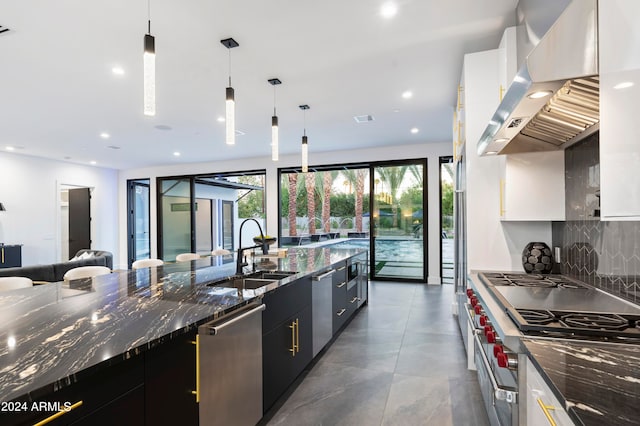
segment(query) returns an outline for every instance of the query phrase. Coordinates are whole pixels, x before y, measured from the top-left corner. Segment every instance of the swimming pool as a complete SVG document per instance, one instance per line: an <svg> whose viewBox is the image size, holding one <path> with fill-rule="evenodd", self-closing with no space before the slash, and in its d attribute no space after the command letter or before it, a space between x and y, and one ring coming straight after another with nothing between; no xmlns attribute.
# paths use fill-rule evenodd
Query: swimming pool
<svg viewBox="0 0 640 426"><path fill-rule="evenodd" d="M375 262L376 276L385 277L412 278L423 278L424 272L424 257L423 240L417 239L389 239L375 238ZM368 239L351 239L330 245L335 248L363 248L370 249L370 243Z"/></svg>

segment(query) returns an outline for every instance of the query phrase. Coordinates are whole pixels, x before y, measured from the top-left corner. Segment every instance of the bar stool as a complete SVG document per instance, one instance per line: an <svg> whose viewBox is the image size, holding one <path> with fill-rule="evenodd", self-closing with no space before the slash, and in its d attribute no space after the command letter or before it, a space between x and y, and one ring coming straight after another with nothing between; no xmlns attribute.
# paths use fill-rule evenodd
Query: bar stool
<svg viewBox="0 0 640 426"><path fill-rule="evenodd" d="M198 254L194 253L181 253L176 256L176 261L179 262L195 260L199 259L200 257Z"/></svg>
<svg viewBox="0 0 640 426"><path fill-rule="evenodd" d="M144 268L155 267L160 266L164 264L163 260L159 259L151 258L153 259L141 259L133 262L132 265L132 270L134 270Z"/></svg>
<svg viewBox="0 0 640 426"><path fill-rule="evenodd" d="M26 288L33 286L33 283L31 279L24 277L17 277L11 276L13 277L0 277L0 291L5 291L17 289Z"/></svg>
<svg viewBox="0 0 640 426"><path fill-rule="evenodd" d="M102 266L83 266L68 270L63 276L64 282L72 280L86 278L90 278L102 275L106 275L111 273L111 271L108 267Z"/></svg>

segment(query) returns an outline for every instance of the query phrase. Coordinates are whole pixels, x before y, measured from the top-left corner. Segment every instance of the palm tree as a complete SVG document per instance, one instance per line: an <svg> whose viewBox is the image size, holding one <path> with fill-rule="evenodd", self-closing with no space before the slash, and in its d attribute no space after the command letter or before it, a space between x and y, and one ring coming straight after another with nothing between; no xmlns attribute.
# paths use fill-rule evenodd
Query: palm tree
<svg viewBox="0 0 640 426"><path fill-rule="evenodd" d="M357 169L356 172L356 186L355 184L356 192L355 208L356 222L356 232L362 232L363 201L364 187L365 180L367 173L367 169Z"/></svg>
<svg viewBox="0 0 640 426"><path fill-rule="evenodd" d="M289 201L288 210L289 236L297 236L297 225L296 221L297 213L297 173L293 172L288 174Z"/></svg>
<svg viewBox="0 0 640 426"><path fill-rule="evenodd" d="M393 216L393 226L395 229L398 225L397 211L398 207L397 201L398 199L398 192L409 166L396 166L394 167L381 167L377 169L383 181L386 182L390 189L391 201Z"/></svg>
<svg viewBox="0 0 640 426"><path fill-rule="evenodd" d="M350 187L355 187L355 224L357 232L362 232L363 199L365 179L367 175L367 169L350 169L344 170L342 172Z"/></svg>
<svg viewBox="0 0 640 426"><path fill-rule="evenodd" d="M331 227L330 218L330 199L333 182L337 174L337 171L325 171L323 173L322 192L323 196L322 203L322 224L324 232L330 232L330 225Z"/></svg>
<svg viewBox="0 0 640 426"><path fill-rule="evenodd" d="M315 217L315 188L316 184L315 180L316 178L314 172L309 172L305 174L305 185L307 193L307 206L309 225L309 234L316 234Z"/></svg>

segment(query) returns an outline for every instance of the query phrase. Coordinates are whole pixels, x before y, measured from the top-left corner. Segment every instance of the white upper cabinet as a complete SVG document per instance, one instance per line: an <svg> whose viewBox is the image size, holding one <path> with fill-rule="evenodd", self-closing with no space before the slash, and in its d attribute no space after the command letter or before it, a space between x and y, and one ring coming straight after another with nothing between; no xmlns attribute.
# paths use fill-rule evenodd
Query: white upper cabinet
<svg viewBox="0 0 640 426"><path fill-rule="evenodd" d="M510 86L517 72L517 52L516 27L508 27L504 32L498 50L498 65L499 87L499 102L501 102L504 94Z"/></svg>
<svg viewBox="0 0 640 426"><path fill-rule="evenodd" d="M600 172L601 194L601 220L640 220L640 47L640 28L638 21L640 14L640 0L601 0L599 4L600 116Z"/></svg>

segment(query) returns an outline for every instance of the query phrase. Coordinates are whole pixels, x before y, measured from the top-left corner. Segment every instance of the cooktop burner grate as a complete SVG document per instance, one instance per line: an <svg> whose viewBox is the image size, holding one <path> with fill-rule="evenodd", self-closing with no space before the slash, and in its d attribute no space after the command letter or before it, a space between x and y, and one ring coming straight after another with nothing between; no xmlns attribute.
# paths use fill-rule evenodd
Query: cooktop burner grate
<svg viewBox="0 0 640 426"><path fill-rule="evenodd" d="M628 329L631 325L628 320L615 314L576 313L570 313L572 314L563 315L560 319L561 324L567 327L586 329L611 331L620 330L620 331Z"/></svg>
<svg viewBox="0 0 640 426"><path fill-rule="evenodd" d="M563 276L555 275L529 274L507 273L481 273L492 286L510 286L529 287L552 288L560 287L561 288L588 288L588 286L569 280Z"/></svg>
<svg viewBox="0 0 640 426"><path fill-rule="evenodd" d="M518 312L522 318L530 324L536 324L541 325L548 324L552 322L556 319L553 313L545 310L518 310Z"/></svg>

